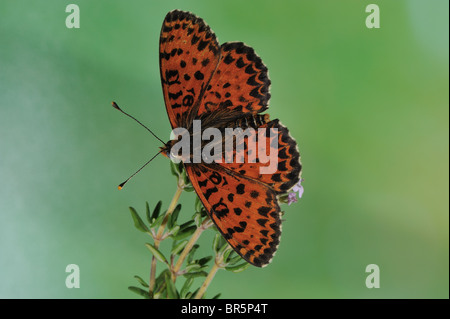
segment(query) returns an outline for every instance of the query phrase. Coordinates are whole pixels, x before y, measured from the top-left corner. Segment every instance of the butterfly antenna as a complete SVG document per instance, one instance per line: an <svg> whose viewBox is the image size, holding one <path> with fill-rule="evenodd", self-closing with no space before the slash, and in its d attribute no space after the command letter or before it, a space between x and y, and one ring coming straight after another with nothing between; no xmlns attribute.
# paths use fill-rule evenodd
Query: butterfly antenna
<svg viewBox="0 0 450 319"><path fill-rule="evenodd" d="M121 190L127 182L139 172L148 164L164 150L161 150L156 154L140 168L133 174L130 177L120 184L119 183L118 189Z"/></svg>
<svg viewBox="0 0 450 319"><path fill-rule="evenodd" d="M116 102L112 102L112 105L113 107L134 120L138 123L148 131L157 139L164 145L165 145L165 142L163 141L152 132L149 128L134 117L131 115L122 110L117 104Z"/></svg>

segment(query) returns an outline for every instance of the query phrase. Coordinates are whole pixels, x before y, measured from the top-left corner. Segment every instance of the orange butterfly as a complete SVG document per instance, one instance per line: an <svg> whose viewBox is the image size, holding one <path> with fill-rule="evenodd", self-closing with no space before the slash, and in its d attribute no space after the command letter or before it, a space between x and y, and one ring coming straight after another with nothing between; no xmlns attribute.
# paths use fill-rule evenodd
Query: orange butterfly
<svg viewBox="0 0 450 319"><path fill-rule="evenodd" d="M257 159L252 163L205 163L183 163L192 184L210 217L229 244L249 263L261 267L269 264L280 242L281 226L280 208L278 198L299 182L302 168L297 144L288 131L278 120L270 120L268 114L259 114L267 109L270 96L268 70L252 48L240 42L230 42L219 45L215 35L204 21L192 13L175 10L168 13L164 20L160 37L160 72L166 108L172 128L185 128L192 132L193 120L200 120L204 129L211 127L223 130L230 127L250 128L267 130L275 127L278 131L274 138L267 134L261 138L268 148L277 145L277 170L271 174L261 174L260 169L267 164ZM170 157L171 148L177 141L171 140L161 149L165 156ZM256 136L246 136L244 140L244 152L247 156L256 151L249 148L249 139Z"/></svg>

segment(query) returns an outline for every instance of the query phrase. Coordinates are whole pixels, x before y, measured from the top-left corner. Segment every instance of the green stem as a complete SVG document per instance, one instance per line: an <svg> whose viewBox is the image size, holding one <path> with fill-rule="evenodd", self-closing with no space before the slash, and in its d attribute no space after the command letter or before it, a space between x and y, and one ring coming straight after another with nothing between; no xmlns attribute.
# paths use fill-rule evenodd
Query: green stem
<svg viewBox="0 0 450 319"><path fill-rule="evenodd" d="M195 297L195 299L201 299L212 280L219 269L222 268L223 256L224 255L220 255L220 256L216 258L215 262L211 270L197 293Z"/></svg>
<svg viewBox="0 0 450 319"><path fill-rule="evenodd" d="M175 281L179 271L185 259L198 239L202 233L203 231L212 226L212 221L208 218L207 216L200 226L196 230L193 234L180 255L178 259L176 264L172 270L172 279L174 283Z"/></svg>
<svg viewBox="0 0 450 319"><path fill-rule="evenodd" d="M217 264L214 264L210 272L203 283L195 297L195 299L201 299L203 296L205 292L215 275L220 268Z"/></svg>

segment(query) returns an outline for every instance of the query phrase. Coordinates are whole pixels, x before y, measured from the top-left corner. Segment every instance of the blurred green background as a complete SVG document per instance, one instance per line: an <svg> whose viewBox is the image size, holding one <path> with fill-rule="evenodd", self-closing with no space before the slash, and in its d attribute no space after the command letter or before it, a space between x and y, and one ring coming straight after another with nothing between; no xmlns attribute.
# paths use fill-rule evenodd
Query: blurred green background
<svg viewBox="0 0 450 319"><path fill-rule="evenodd" d="M253 267L237 275L220 270L208 291L208 297L222 291L222 298L449 298L449 188L448 1L335 1L331 0L313 1L114 1L110 0L50 1L2 0L0 4L0 227L0 298L136 298L126 287L135 285L134 274L148 278L151 255L144 246L147 236L134 229L127 206L133 206L143 213L146 199L153 205L161 199L167 207L176 187L167 159L159 157L119 192L115 187L157 151L158 141L109 105L112 99L151 128L164 139L168 139L170 128L164 105L159 75L158 44L161 25L166 13L175 8L192 11L204 19L216 33L220 42L243 41L254 48L269 68L272 82L271 117L281 119L298 141L304 166L304 198L294 205L286 206L281 244L272 264L263 269ZM78 3L81 13L81 29L67 29L65 6L70 3ZM81 268L81 289L67 289L65 267L73 262ZM373 262L381 268L381 285L380 289L367 289L365 267ZM374 2L380 6L381 29L367 29L365 6ZM191 218L195 194L183 193L181 220ZM213 233L209 231L201 239L200 255L209 253Z"/></svg>

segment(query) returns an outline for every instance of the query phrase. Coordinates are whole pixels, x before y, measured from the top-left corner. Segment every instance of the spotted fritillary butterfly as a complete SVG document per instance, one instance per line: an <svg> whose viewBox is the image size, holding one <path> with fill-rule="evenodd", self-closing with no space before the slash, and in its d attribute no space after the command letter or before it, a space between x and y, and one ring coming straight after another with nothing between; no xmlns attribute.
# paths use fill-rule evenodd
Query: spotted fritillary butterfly
<svg viewBox="0 0 450 319"><path fill-rule="evenodd" d="M276 171L272 174L260 174L260 168L265 165L256 159L256 163L184 163L185 169L196 192L208 213L222 235L238 254L251 264L261 267L269 264L280 243L281 225L281 213L279 205L279 197L285 194L300 180L301 170L300 156L296 142L290 135L288 129L277 120L270 120L268 114L260 114L268 109L270 81L267 68L252 48L241 42L229 42L219 45L215 35L202 19L189 12L175 10L168 13L164 20L160 37L160 72L166 109L172 128L192 128L194 120L201 119L203 129L214 127L222 130L227 127L266 129L276 128L278 133L273 139L268 133L266 137L267 148L277 144L278 164ZM256 151L248 148L248 139L257 137L248 136L244 141L245 155ZM166 156L170 153L170 141L163 149Z"/></svg>

